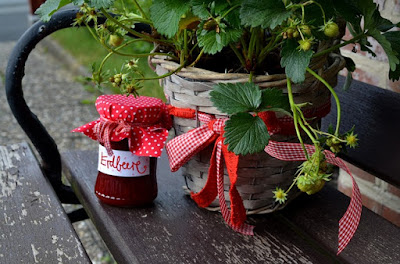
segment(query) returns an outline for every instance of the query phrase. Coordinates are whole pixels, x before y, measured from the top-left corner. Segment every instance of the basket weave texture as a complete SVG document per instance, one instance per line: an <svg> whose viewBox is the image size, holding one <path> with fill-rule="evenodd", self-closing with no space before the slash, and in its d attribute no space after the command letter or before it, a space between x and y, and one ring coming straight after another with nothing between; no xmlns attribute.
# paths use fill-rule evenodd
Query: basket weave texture
<svg viewBox="0 0 400 264"><path fill-rule="evenodd" d="M277 187L285 189L292 184L294 175L301 162L289 162L276 159L264 152L239 157L238 178L236 186L242 198L247 214L260 214L269 213L283 208L284 205L275 202L272 191ZM228 117L213 107L209 94L216 83L226 83L247 82L250 75L238 73L218 73L190 66L160 81L170 105L181 108L191 108L209 114L213 114L218 118ZM330 103L330 92L324 85L307 73L305 82L292 86L295 103L311 103L302 110L306 111L314 111ZM183 166L183 174L186 184L184 188L187 193L191 191L197 193L205 186L213 146L208 146ZM334 87L337 81L337 74L345 65L344 59L339 55L335 54L329 56L321 56L311 62L311 68L326 80ZM274 75L254 76L252 80L262 88L276 87L281 88L286 94L286 74L276 74ZM174 117L174 123L175 135L180 135L203 124L197 120ZM169 61L162 57L155 57L150 60L156 67L156 74L162 75L179 67L177 63ZM298 142L296 136L274 134L271 139L278 141L293 142ZM224 179L225 198L229 207L229 177L225 168ZM212 210L219 210L218 197L207 209ZM288 195L289 201L299 194L296 187ZM277 113L277 117L284 121L285 117ZM316 126L320 120L314 119L312 123Z"/></svg>

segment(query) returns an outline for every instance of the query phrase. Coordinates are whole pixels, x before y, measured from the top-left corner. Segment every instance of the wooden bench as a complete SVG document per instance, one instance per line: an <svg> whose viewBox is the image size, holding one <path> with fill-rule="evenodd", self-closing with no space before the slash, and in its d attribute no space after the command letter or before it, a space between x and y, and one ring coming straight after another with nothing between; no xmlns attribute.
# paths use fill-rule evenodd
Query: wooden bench
<svg viewBox="0 0 400 264"><path fill-rule="evenodd" d="M61 184L61 158L54 142L37 119L30 111L23 100L21 83L25 61L33 47L45 36L56 30L70 25L74 16L73 11L66 11L55 15L48 24L38 23L15 48L8 66L6 88L9 102L15 116L38 150L43 159L42 166L46 178L49 179L60 200L71 203L80 202L93 222L118 263L337 263L400 263L400 229L364 207L358 230L347 248L337 257L337 245L338 222L347 208L350 199L336 190L328 186L318 193L312 196L303 195L289 205L282 211L266 215L247 217L250 223L256 225L254 237L244 236L234 232L226 226L220 214L199 208L190 198L184 195L181 187L184 183L180 172L171 173L165 155L160 159L157 170L159 189L159 194L153 205L149 207L132 209L113 207L100 203L94 194L94 185L97 173L97 151L70 151L62 155L63 169L72 187L72 191ZM360 146L357 150L348 152L343 158L373 173L398 187L400 186L399 171L399 139L393 130L399 127L391 120L400 114L400 95L355 81L350 92L340 92L346 119L342 122L344 126L355 123L360 139ZM10 256L16 256L18 250L14 248L9 252ZM325 121L335 120L334 111ZM381 139L382 144L377 141L377 136ZM12 195L9 199L18 199ZM40 28L40 35L36 34Z"/></svg>
<svg viewBox="0 0 400 264"><path fill-rule="evenodd" d="M84 249L52 187L41 171L38 163L27 143L21 143L8 146L0 146L0 224L1 228L0 243L0 263L91 263Z"/></svg>

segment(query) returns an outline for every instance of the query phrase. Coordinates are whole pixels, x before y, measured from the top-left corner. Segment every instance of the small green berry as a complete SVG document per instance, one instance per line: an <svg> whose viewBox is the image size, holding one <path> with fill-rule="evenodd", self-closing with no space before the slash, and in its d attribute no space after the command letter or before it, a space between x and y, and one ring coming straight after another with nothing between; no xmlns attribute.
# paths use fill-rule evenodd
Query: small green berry
<svg viewBox="0 0 400 264"><path fill-rule="evenodd" d="M112 35L110 35L109 41L109 45L115 47L117 47L121 45L124 39L122 39L124 38L118 35L114 34Z"/></svg>
<svg viewBox="0 0 400 264"><path fill-rule="evenodd" d="M338 36L339 34L339 29L338 25L334 22L333 21L329 21L329 22L325 24L324 29L324 34L329 37L333 38Z"/></svg>
<svg viewBox="0 0 400 264"><path fill-rule="evenodd" d="M299 45L299 49L305 51L307 51L311 49L312 45L312 41L309 39L304 39L303 41L303 39L298 41Z"/></svg>
<svg viewBox="0 0 400 264"><path fill-rule="evenodd" d="M310 26L303 24L305 25L301 25L300 28L300 29L302 33L303 34L307 36L311 36L312 35Z"/></svg>

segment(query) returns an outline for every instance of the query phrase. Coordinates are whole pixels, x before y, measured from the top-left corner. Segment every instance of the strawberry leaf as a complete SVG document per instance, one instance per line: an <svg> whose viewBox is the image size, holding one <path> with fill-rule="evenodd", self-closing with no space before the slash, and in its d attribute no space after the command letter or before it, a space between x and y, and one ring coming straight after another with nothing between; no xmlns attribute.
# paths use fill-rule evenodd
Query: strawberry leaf
<svg viewBox="0 0 400 264"><path fill-rule="evenodd" d="M313 54L312 50L304 51L298 49L298 43L294 40L287 40L281 52L281 66L285 68L285 72L288 77L295 83L302 83L305 79L305 73L310 61Z"/></svg>
<svg viewBox="0 0 400 264"><path fill-rule="evenodd" d="M222 112L229 114L233 114L241 112L245 112L254 111L258 108L261 102L261 92L258 86L253 83L218 83L210 93L211 100L215 106Z"/></svg>
<svg viewBox="0 0 400 264"><path fill-rule="evenodd" d="M238 41L242 35L242 31L238 29L231 28L227 28L223 30L222 29L219 33L215 30L209 30L203 29L204 21L199 25L199 29L197 30L198 40L199 47L204 48L204 52L210 54L214 54L221 51L225 47L230 43Z"/></svg>
<svg viewBox="0 0 400 264"><path fill-rule="evenodd" d="M260 26L263 28L269 28L274 29L276 26L281 25L283 21L290 17L292 13L290 10L286 10L285 6L282 1L270 0L249 0L243 2L240 12L240 17L243 25L254 27Z"/></svg>
<svg viewBox="0 0 400 264"><path fill-rule="evenodd" d="M393 49L397 54L398 57L400 54L400 31L392 31L384 34L385 38L391 43L392 50ZM400 64L397 64L395 69L393 70L391 69L389 73L389 78L394 81L400 79Z"/></svg>
<svg viewBox="0 0 400 264"><path fill-rule="evenodd" d="M192 5L192 10L193 14L204 20L208 19L212 15L209 9L209 7L213 1L214 0L192 0L190 3L191 7Z"/></svg>
<svg viewBox="0 0 400 264"><path fill-rule="evenodd" d="M173 37L177 33L179 26L179 22L182 16L188 11L189 7L186 2L187 1L181 0L154 0L152 5L150 9L150 16L153 23L158 32L168 37Z"/></svg>
<svg viewBox="0 0 400 264"><path fill-rule="evenodd" d="M97 9L106 8L107 8L111 7L114 3L115 0L86 0L84 1L88 3L89 7L90 6Z"/></svg>
<svg viewBox="0 0 400 264"><path fill-rule="evenodd" d="M72 2L70 1L72 0L48 0L40 6L36 11L35 14L37 14L40 18L42 21L47 22L50 20L52 14L62 7Z"/></svg>
<svg viewBox="0 0 400 264"><path fill-rule="evenodd" d="M360 23L361 19L361 12L354 2L353 0L334 0L332 2L334 6L336 13L342 17L347 21L354 25L358 25Z"/></svg>
<svg viewBox="0 0 400 264"><path fill-rule="evenodd" d="M224 143L228 145L228 150L233 152L238 155L243 155L250 154L262 151L268 143L270 136L268 132L267 128L265 124L261 118L257 116L253 116L248 113L239 113L232 116L225 124Z"/></svg>
<svg viewBox="0 0 400 264"><path fill-rule="evenodd" d="M396 67L400 62L398 56L397 58L398 53L392 49L391 43L386 39L385 35L381 34L380 30L374 29L368 31L368 34L378 41L384 50L388 58L389 63L391 71L395 71Z"/></svg>
<svg viewBox="0 0 400 264"><path fill-rule="evenodd" d="M283 94L282 90L281 89L273 88L268 88L270 89L266 89L262 90L262 100L261 104L259 108L260 111L278 111L283 112L286 114L290 115L290 106L287 95Z"/></svg>

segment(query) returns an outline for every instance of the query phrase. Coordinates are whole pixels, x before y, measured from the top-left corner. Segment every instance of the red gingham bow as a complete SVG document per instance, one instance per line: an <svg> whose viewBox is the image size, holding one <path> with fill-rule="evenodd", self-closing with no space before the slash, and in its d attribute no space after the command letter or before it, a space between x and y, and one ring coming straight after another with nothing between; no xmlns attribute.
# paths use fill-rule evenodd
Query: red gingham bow
<svg viewBox="0 0 400 264"><path fill-rule="evenodd" d="M345 213L339 222L338 245L338 250L337 254L340 254L350 241L354 234L358 226L360 219L362 208L361 194L359 188L346 164L339 158L335 156L332 152L325 150L324 153L328 162L341 168L347 172L351 177L353 186L352 189L352 195L350 203ZM301 144L297 143L290 143L270 141L265 150L268 154L280 160L293 161L306 160ZM315 151L315 147L310 145L305 145L307 151L311 156Z"/></svg>
<svg viewBox="0 0 400 264"><path fill-rule="evenodd" d="M167 143L166 147L169 159L171 170L176 171L184 164L200 151L215 141L214 148L210 162L207 181L204 187L199 193L191 194L194 201L201 207L207 207L213 202L218 194L218 196L222 215L225 221L230 227L236 231L246 235L253 235L253 226L244 223L246 216L245 208L235 185L237 177L237 166L239 157L233 153L228 151L226 145L223 144L223 129L226 119L216 119L210 115L199 113L198 117L200 121L204 122L205 124L173 139ZM224 174L223 167L221 163L222 159L222 153L224 156L231 184L229 192L231 203L231 211L228 210L224 194Z"/></svg>
<svg viewBox="0 0 400 264"><path fill-rule="evenodd" d="M198 193L191 195L200 206L206 207L215 199L217 190L214 189L217 185L221 211L224 219L235 231L252 236L254 226L244 224L241 226L235 226L233 220L239 210L232 210L232 214L228 211L224 197L223 180L223 168L221 165L221 153L223 154L226 162L229 176L231 182L231 190L234 185L237 177L236 173L238 156L233 153L228 151L226 145L223 144L223 126L226 120L216 120L213 116L202 113L198 113L199 120L206 124L173 139L167 145L167 151L170 163L171 170L175 171L208 145L215 141L214 149L210 163L209 174L205 187ZM360 219L362 207L361 196L359 188L346 164L339 158L335 156L332 152L325 150L324 153L328 162L345 170L351 177L353 185L351 201L347 210L339 222L338 247L337 255L341 253L350 241L354 234L358 226ZM276 142L271 140L265 148L265 152L277 159L288 161L297 161L306 160L301 144L295 143ZM178 109L170 107L170 113L185 118L193 118L195 112L190 109ZM244 209L242 201L239 194L234 194L236 187L233 192L230 190L231 202L231 206ZM311 145L304 145L310 156L315 152L315 147ZM217 177L209 177L216 171ZM271 120L268 119L267 126L271 126ZM182 114L179 114L179 110L182 110Z"/></svg>

